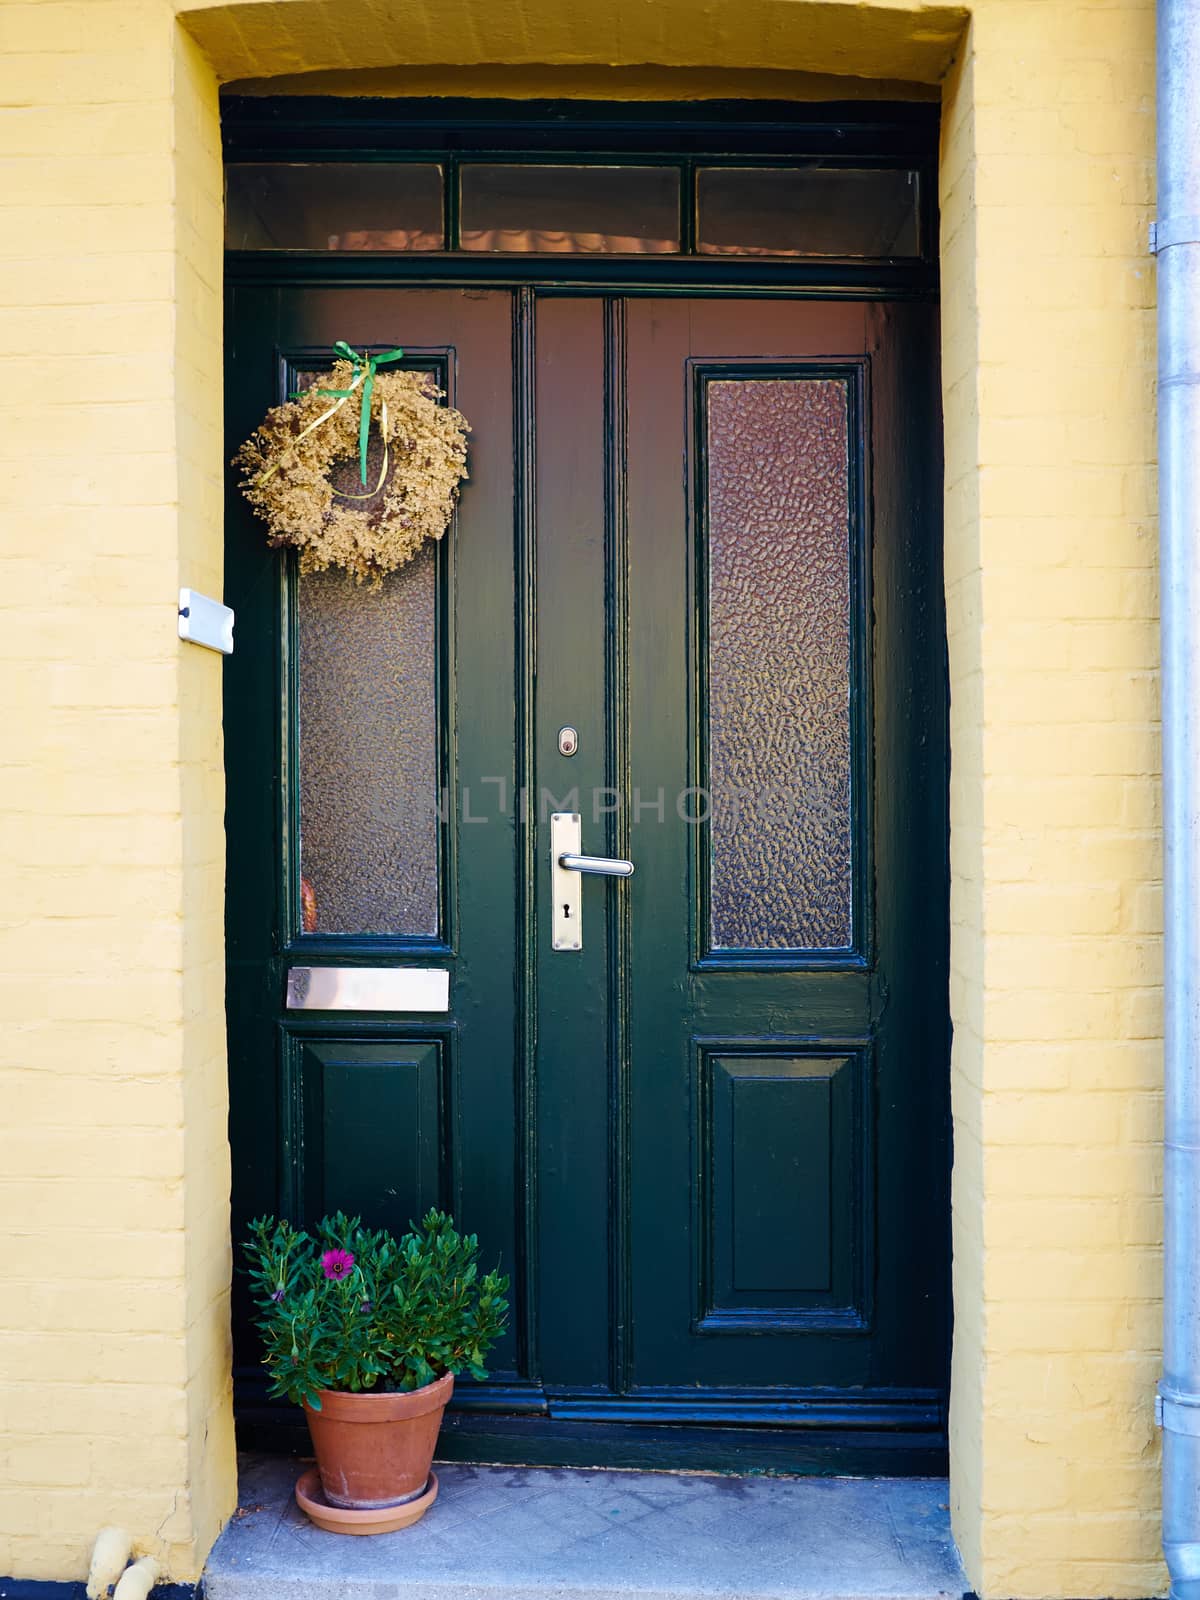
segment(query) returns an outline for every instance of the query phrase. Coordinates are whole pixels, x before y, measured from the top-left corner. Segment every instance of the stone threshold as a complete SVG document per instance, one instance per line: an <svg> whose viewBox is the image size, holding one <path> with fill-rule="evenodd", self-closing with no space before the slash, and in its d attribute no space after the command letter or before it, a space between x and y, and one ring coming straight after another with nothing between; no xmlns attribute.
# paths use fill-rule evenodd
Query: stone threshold
<svg viewBox="0 0 1200 1600"><path fill-rule="evenodd" d="M204 1574L205 1600L638 1600L697 1600L960 1600L968 1589L950 1531L945 1479L786 1478L439 1464L440 1496L423 1520L408 1531L362 1538L329 1534L314 1527L295 1505L291 1491L302 1466L293 1458L254 1455L240 1460L240 1509L217 1543Z"/></svg>

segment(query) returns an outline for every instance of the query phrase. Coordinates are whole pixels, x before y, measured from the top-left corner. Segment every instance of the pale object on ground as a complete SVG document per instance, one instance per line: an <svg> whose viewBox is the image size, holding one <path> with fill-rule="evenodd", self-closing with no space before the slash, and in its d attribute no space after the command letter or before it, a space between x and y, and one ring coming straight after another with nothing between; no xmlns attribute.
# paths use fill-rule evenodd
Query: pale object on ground
<svg viewBox="0 0 1200 1600"><path fill-rule="evenodd" d="M99 1600L120 1577L128 1562L132 1545L131 1537L124 1530L114 1526L106 1526L99 1531L93 1546L86 1591L88 1600Z"/></svg>
<svg viewBox="0 0 1200 1600"><path fill-rule="evenodd" d="M113 1600L147 1600L150 1593L159 1575L159 1565L154 1557L144 1556L139 1559L124 1572L119 1581L114 1592Z"/></svg>

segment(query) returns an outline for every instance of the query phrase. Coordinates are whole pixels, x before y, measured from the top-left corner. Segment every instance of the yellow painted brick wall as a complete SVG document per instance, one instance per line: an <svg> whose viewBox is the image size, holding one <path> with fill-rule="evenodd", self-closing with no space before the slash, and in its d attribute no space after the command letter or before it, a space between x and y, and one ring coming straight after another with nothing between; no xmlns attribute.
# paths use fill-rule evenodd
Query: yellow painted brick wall
<svg viewBox="0 0 1200 1600"><path fill-rule="evenodd" d="M0 1245L8 1274L0 1314L0 1575L79 1576L94 1526L115 1518L167 1555L175 1577L192 1577L230 1504L221 901L220 662L175 641L174 588L220 588L219 201L216 77L331 88L330 72L376 73L358 86L496 93L507 70L515 93L744 93L817 92L822 75L857 74L856 92L942 92L947 575L951 662L956 1335L952 1427L953 1515L972 1584L986 1597L1144 1595L1159 1590L1152 1390L1157 1361L1159 1012L1152 269L1145 255L1153 137L1151 0L980 0L973 13L917 0L728 0L698 9L690 0L410 4L402 39L379 0L11 0L0 7L0 362L2 717L0 978L7 1026L0 1035Z"/></svg>
<svg viewBox="0 0 1200 1600"><path fill-rule="evenodd" d="M4 727L0 808L0 1106L0 1260L0 1576L81 1577L96 1528L115 1520L182 1578L194 1578L232 1498L233 1468L229 1415L227 1158L223 1003L220 661L177 641L174 598L182 582L220 593L220 199L214 78L164 4L128 0L0 5L0 523L0 724Z"/></svg>
<svg viewBox="0 0 1200 1600"><path fill-rule="evenodd" d="M956 1337L953 1408L955 1526L973 1582L986 1595L1148 1595L1162 1590L1153 1394L1159 1361L1161 1045L1156 540L1154 513L1154 271L1145 246L1153 195L1153 5L1082 0L993 0L979 5L947 87L943 151L944 343L947 433L947 586L952 677L952 791Z"/></svg>

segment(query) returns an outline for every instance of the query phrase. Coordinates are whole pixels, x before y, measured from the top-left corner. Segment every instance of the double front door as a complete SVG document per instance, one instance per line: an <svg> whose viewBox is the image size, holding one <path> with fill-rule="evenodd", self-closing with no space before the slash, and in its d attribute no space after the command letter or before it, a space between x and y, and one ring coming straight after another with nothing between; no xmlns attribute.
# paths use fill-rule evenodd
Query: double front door
<svg viewBox="0 0 1200 1600"><path fill-rule="evenodd" d="M921 304L460 289L240 287L230 294L228 418L235 445L285 392L322 371L332 342L406 350L406 364L429 371L470 422L470 471L453 530L375 593L336 573L300 577L273 551L231 488L227 596L239 616L227 687L229 1017L237 1227L264 1210L310 1219L337 1207L399 1230L434 1203L448 1207L513 1276L512 1326L487 1386L461 1394L460 1443L490 1430L491 1457L722 1462L735 1438L741 1459L823 1467L936 1461L948 1347L945 727L932 310ZM564 852L633 863L631 877L564 869ZM253 1367L253 1338L239 1318L240 1362Z"/></svg>

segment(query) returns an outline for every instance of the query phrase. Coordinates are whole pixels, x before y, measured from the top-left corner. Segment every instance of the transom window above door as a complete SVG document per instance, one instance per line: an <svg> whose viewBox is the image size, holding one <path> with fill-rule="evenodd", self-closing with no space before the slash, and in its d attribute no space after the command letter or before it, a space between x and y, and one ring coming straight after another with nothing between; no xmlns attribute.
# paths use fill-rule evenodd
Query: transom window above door
<svg viewBox="0 0 1200 1600"><path fill-rule="evenodd" d="M372 161L234 161L226 167L226 245L233 251L262 251L430 253L797 257L885 261L920 258L924 231L921 172L913 166L850 163L826 158L770 163L741 156L683 157L633 164L610 160L466 159L449 152L441 160L395 159Z"/></svg>

